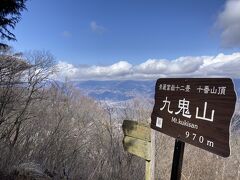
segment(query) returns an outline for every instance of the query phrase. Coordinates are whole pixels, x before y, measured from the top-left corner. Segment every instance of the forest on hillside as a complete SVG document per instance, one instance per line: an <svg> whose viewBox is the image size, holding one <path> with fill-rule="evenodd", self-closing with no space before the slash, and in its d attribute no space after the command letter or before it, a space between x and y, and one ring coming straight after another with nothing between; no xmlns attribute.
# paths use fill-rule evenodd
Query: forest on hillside
<svg viewBox="0 0 240 180"><path fill-rule="evenodd" d="M121 126L124 119L134 120L140 122L148 122L153 106L153 101L141 99L135 99L125 104L125 107L119 108L111 107L83 95L83 93L67 82L60 85L53 80L54 75L58 70L54 65L54 58L50 53L42 51L34 51L26 55L20 54L15 54L8 51L2 51L0 57L0 175L1 179L23 179L30 176L46 179L101 179L112 180L119 179L128 180L135 179L137 180L144 179L145 165L144 160L134 156L124 151L122 144L123 135ZM234 116L231 129L231 148L232 152L230 157L226 159L197 148L186 144L183 167L182 179L240 179L240 165L239 114L237 111ZM156 179L169 179L171 167L174 142L174 139L160 133L156 133L156 156L155 173Z"/></svg>

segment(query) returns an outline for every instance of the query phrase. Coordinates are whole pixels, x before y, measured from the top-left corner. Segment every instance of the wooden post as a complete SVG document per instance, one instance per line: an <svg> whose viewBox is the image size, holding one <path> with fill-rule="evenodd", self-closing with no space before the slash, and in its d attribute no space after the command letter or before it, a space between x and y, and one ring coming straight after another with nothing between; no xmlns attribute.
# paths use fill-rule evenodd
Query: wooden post
<svg viewBox="0 0 240 180"><path fill-rule="evenodd" d="M135 121L125 120L124 121L122 126L124 135L123 143L124 149L130 153L142 158L145 159L146 163L145 172L145 179L148 180L154 180L155 160L155 130L150 129L150 124L139 123Z"/></svg>
<svg viewBox="0 0 240 180"><path fill-rule="evenodd" d="M145 175L145 179L148 180L154 180L155 178L155 130L151 130L151 159L150 161L146 160Z"/></svg>

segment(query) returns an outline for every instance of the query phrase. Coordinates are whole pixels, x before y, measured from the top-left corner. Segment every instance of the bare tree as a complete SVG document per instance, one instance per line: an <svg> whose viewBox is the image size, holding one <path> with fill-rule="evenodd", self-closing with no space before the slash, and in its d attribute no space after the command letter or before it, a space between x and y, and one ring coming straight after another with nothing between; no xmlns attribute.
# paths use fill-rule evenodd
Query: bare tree
<svg viewBox="0 0 240 180"><path fill-rule="evenodd" d="M9 158L11 157L15 145L18 140L20 132L21 131L23 122L34 117L34 114L32 114L29 107L36 103L43 98L42 94L43 88L48 80L49 75L51 74L53 70L52 67L53 59L50 54L43 52L34 52L27 61L23 57L19 57L12 55L1 55L0 58L1 67L0 76L0 141L5 143L9 149Z"/></svg>

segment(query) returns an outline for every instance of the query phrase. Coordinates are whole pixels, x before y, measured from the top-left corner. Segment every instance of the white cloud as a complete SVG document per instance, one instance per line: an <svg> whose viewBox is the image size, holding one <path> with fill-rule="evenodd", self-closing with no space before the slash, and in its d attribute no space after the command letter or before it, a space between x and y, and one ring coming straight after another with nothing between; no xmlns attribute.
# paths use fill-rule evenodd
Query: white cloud
<svg viewBox="0 0 240 180"><path fill-rule="evenodd" d="M240 52L239 52L228 55L220 54L216 56L181 57L174 60L159 59L150 59L138 65L133 65L126 61L120 61L114 64L106 66L99 66L95 65L91 66L75 66L62 61L57 65L59 72L56 77L61 80L67 77L72 80L110 80L143 79L156 79L162 77L227 77L240 78Z"/></svg>
<svg viewBox="0 0 240 180"><path fill-rule="evenodd" d="M210 76L227 76L240 78L240 53L234 53L230 55L219 54L218 56L207 59L204 60L204 63L199 70L199 73L203 73Z"/></svg>
<svg viewBox="0 0 240 180"><path fill-rule="evenodd" d="M121 61L119 62L109 66L92 66L88 68L86 68L81 72L85 72L83 73L85 74L81 73L82 77L83 76L99 78L110 78L111 80L111 77L119 77L127 75L130 73L132 66L132 65L125 61Z"/></svg>
<svg viewBox="0 0 240 180"><path fill-rule="evenodd" d="M199 57L181 57L177 59L172 61L166 60L159 60L151 59L137 66L136 65L136 70L141 73L149 74L159 74L160 71L162 75L163 74L182 74L190 72L190 73L197 70L200 66L202 64L203 58Z"/></svg>
<svg viewBox="0 0 240 180"><path fill-rule="evenodd" d="M76 67L74 67L74 65L66 63L66 62L61 61L57 64L56 69L57 67L57 72L55 77L54 78L59 80L63 80L65 78L75 79L75 77L78 73L79 69Z"/></svg>
<svg viewBox="0 0 240 180"><path fill-rule="evenodd" d="M120 61L114 64L107 66L95 66L97 65L91 66L81 66L77 67L71 64L69 64L65 62L60 61L58 65L57 66L58 72L56 77L61 80L65 78L66 77L73 80L80 80L99 79L119 79L120 77L124 77L129 75L131 73L132 69L132 65L125 61Z"/></svg>
<svg viewBox="0 0 240 180"><path fill-rule="evenodd" d="M224 47L240 47L240 4L240 0L227 0L224 9L219 15L217 20L216 25L221 31L221 35L222 45Z"/></svg>
<svg viewBox="0 0 240 180"><path fill-rule="evenodd" d="M98 33L102 33L106 31L106 30L103 26L99 25L94 21L93 20L90 24L90 27L93 32Z"/></svg>

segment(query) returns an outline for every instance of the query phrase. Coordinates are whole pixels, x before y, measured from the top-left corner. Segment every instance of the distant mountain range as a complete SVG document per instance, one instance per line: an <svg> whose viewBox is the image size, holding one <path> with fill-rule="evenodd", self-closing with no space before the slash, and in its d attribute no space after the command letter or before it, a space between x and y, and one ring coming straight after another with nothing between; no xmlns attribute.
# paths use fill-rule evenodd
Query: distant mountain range
<svg viewBox="0 0 240 180"><path fill-rule="evenodd" d="M135 81L131 80L121 81L113 80L115 81L94 81L90 80L92 81L76 81L72 82L75 87L80 89L84 94L97 100L104 101L109 101L116 102L129 100L134 98L137 97L154 98L155 89L155 85L156 81L151 80L145 81ZM236 96L240 97L240 79L234 79L235 89L238 95Z"/></svg>
<svg viewBox="0 0 240 180"><path fill-rule="evenodd" d="M91 81L73 82L74 86L78 88L87 95L93 98L98 100L113 101L115 102L120 101L124 101L132 99L135 97L139 96L143 96L147 98L151 98L154 97L154 93L155 81L134 81L130 80L124 81L119 81L113 80L115 81Z"/></svg>

